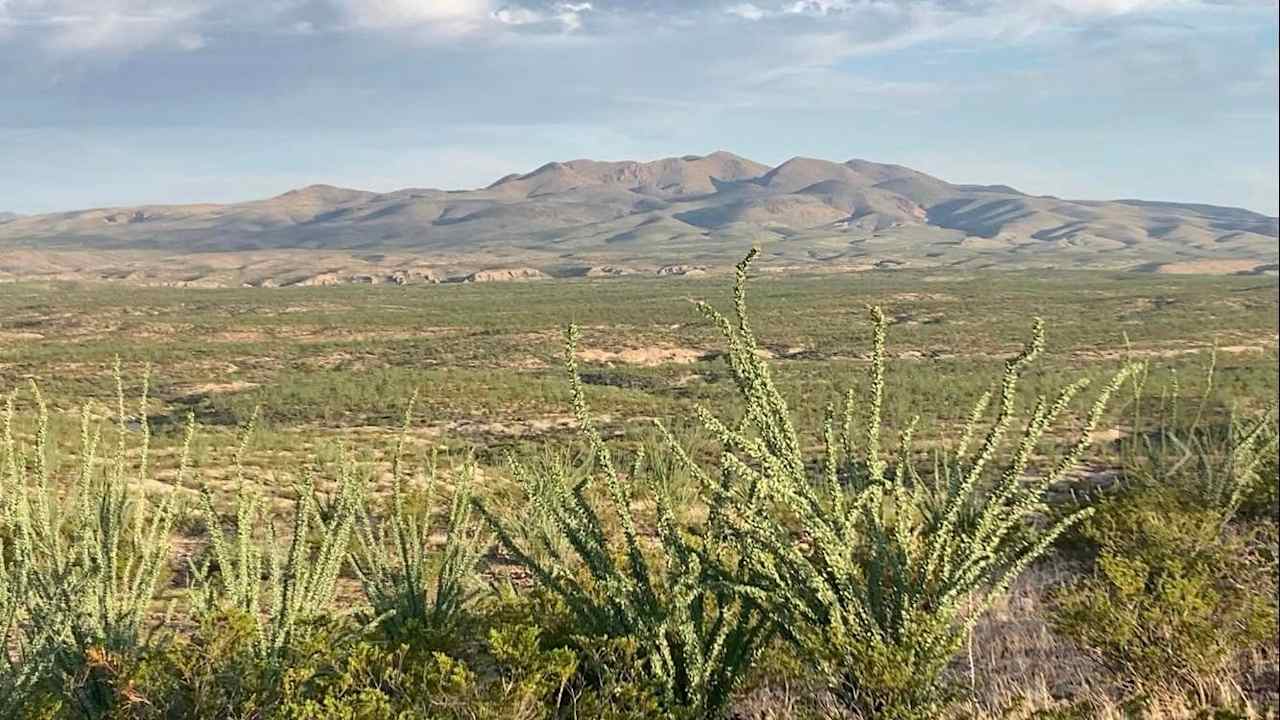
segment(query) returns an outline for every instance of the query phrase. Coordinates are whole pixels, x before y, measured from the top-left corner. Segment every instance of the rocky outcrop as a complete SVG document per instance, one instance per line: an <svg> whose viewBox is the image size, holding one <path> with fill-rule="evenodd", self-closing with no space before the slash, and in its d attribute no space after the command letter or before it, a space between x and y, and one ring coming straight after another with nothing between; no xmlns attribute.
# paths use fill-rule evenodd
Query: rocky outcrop
<svg viewBox="0 0 1280 720"><path fill-rule="evenodd" d="M390 282L400 285L419 284L434 284L442 282L442 278L436 273L430 269L416 268L410 269L398 270L389 274L386 279Z"/></svg>
<svg viewBox="0 0 1280 720"><path fill-rule="evenodd" d="M582 277L593 278L619 277L621 276L638 274L635 269L626 267L609 265L591 267L584 272Z"/></svg>
<svg viewBox="0 0 1280 720"><path fill-rule="evenodd" d="M679 264L677 265L669 265L661 267L656 271L656 275L661 276L697 276L706 274L707 268L703 266L683 265Z"/></svg>
<svg viewBox="0 0 1280 720"><path fill-rule="evenodd" d="M471 283L529 281L550 279L550 276L537 269L525 267L509 268L491 269L478 271L464 277L461 281Z"/></svg>
<svg viewBox="0 0 1280 720"><path fill-rule="evenodd" d="M296 287L308 287L331 286L342 284L343 280L338 273L321 273L298 280L290 285Z"/></svg>

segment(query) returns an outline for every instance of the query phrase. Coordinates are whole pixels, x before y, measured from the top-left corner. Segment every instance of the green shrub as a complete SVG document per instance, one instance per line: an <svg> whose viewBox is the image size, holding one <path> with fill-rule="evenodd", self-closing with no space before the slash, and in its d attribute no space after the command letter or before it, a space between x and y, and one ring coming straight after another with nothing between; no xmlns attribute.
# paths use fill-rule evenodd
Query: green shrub
<svg viewBox="0 0 1280 720"><path fill-rule="evenodd" d="M978 436L978 428L991 396L983 396L957 443L929 480L919 476L913 466L912 421L902 434L893 461L881 448L881 415L885 394L885 318L873 308L874 344L868 395L859 405L852 391L847 400L842 433L836 433L836 410L829 407L823 431L826 451L815 474L806 460L786 402L775 385L748 320L744 284L754 252L738 265L734 323L705 303L699 307L719 327L729 346L728 356L744 408L740 420L730 424L701 409L702 422L724 447L716 472L697 471L711 499L714 528L725 545L740 548L740 564L735 570L753 598L782 623L783 634L811 658L849 708L872 718L933 717L947 700L938 678L980 616L1020 572L1086 511L1078 512L1053 525L1039 528L1032 522L1041 511L1043 492L1078 462L1108 398L1132 369L1123 369L1097 397L1076 440L1059 459L1038 476L1028 466L1045 433L1087 383L1073 383L1052 399L1040 396L1002 466L996 469L1015 416L1015 391L1024 370L1041 352L1044 332L1037 321L1030 344L1006 365L990 429ZM862 453L856 453L855 417L863 412Z"/></svg>
<svg viewBox="0 0 1280 720"><path fill-rule="evenodd" d="M548 720L579 717L606 720L665 719L648 688L622 677L601 690L574 686L579 656L565 647L543 648L543 629L506 616L507 621L478 634L476 646L463 657L386 640L346 620L319 618L296 625L290 645L281 649L274 666L262 662L257 647L257 622L237 611L208 615L195 631L177 640L167 651L135 660L134 665L110 667L114 687L122 687L113 717L137 719L235 718L247 720L313 720L321 717L360 720L399 720L403 718L429 718L433 720ZM58 706L48 717L63 717ZM624 652L614 652L615 660L627 658Z"/></svg>
<svg viewBox="0 0 1280 720"><path fill-rule="evenodd" d="M1258 480L1243 497L1238 514L1242 518L1247 520L1265 519L1274 524L1280 523L1280 466L1274 433L1270 443L1270 452L1262 457L1257 470Z"/></svg>
<svg viewBox="0 0 1280 720"><path fill-rule="evenodd" d="M1211 360L1200 393L1204 399L1189 409L1182 406L1188 389L1179 387L1176 376L1153 398L1146 364L1133 377L1129 428L1118 444L1119 484L1106 493L1097 513L1073 533L1071 546L1082 551L1087 573L1054 594L1051 621L1057 632L1078 645L1121 681L1133 699L1155 694L1193 695L1198 703L1210 701L1210 685L1239 676L1237 660L1248 651L1274 642L1276 630L1276 472L1277 438L1273 405L1251 417L1209 411L1208 400L1214 385L1216 364Z"/></svg>
<svg viewBox="0 0 1280 720"><path fill-rule="evenodd" d="M1091 573L1055 594L1052 622L1056 631L1079 645L1138 694L1155 691L1204 692L1209 681L1234 675L1232 663L1245 651L1274 643L1277 631L1275 575L1249 538L1224 526L1221 508L1193 506L1171 489L1131 492L1105 501L1083 529L1083 534L1098 547Z"/></svg>

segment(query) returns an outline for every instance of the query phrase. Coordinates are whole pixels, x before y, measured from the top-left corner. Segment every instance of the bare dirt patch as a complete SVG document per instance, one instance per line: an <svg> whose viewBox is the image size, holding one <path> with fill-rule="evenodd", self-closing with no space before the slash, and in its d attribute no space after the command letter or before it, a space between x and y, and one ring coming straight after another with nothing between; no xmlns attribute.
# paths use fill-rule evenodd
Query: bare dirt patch
<svg viewBox="0 0 1280 720"><path fill-rule="evenodd" d="M174 389L182 395L207 395L233 393L258 387L258 383L243 381L232 381L220 383L207 383L179 386Z"/></svg>
<svg viewBox="0 0 1280 720"><path fill-rule="evenodd" d="M35 332L12 331L0 332L0 342L15 342L27 340L41 340L45 339L45 335Z"/></svg>
<svg viewBox="0 0 1280 720"><path fill-rule="evenodd" d="M949 302L957 300L956 296L944 293L904 292L890 296L888 300L894 302L922 302L926 301L939 302Z"/></svg>
<svg viewBox="0 0 1280 720"><path fill-rule="evenodd" d="M576 419L570 415L553 415L526 420L490 421L459 420L443 424L438 429L460 434L511 437L523 437L539 435L551 432L571 430L576 427ZM607 423L610 418L606 414L596 418L599 423Z"/></svg>
<svg viewBox="0 0 1280 720"><path fill-rule="evenodd" d="M1157 267L1155 272L1170 274L1222 274L1251 272L1264 264L1256 260L1195 260L1181 262L1167 263Z"/></svg>
<svg viewBox="0 0 1280 720"><path fill-rule="evenodd" d="M618 350L586 349L580 350L577 357L586 362L610 364L616 363L645 366L655 366L665 364L690 364L707 358L713 354L703 350L666 345Z"/></svg>
<svg viewBox="0 0 1280 720"><path fill-rule="evenodd" d="M1144 358L1170 358L1203 353L1214 352L1214 348L1210 345L1179 348L1137 348L1121 350L1096 350L1078 351L1072 354L1075 358L1086 359L1118 360ZM1218 346L1216 352L1231 354L1254 353L1264 353L1269 345L1240 345Z"/></svg>
<svg viewBox="0 0 1280 720"><path fill-rule="evenodd" d="M432 443L445 436L519 438L572 430L577 427L575 418L568 414L552 414L531 418L498 418L479 416L472 418L463 418L444 422L417 424L410 428L406 437L407 441ZM342 429L345 436L373 436L388 439L397 436L398 430L380 426L353 426ZM605 425L612 421L613 415L602 414L594 417L598 423Z"/></svg>

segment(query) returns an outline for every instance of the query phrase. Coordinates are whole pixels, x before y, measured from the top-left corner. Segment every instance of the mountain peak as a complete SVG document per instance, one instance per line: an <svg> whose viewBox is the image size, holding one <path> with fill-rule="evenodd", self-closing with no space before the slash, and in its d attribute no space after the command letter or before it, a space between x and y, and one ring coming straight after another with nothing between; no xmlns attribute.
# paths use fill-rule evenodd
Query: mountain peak
<svg viewBox="0 0 1280 720"><path fill-rule="evenodd" d="M278 198L293 198L306 197L327 198L339 195L362 195L373 194L366 191L336 186L329 184L317 183L289 190L275 197Z"/></svg>
<svg viewBox="0 0 1280 720"><path fill-rule="evenodd" d="M757 177L768 171L768 167L725 151L717 151L705 156L691 155L664 158L645 162L631 160L603 161L584 159L547 163L528 173L507 175L488 186L488 190L497 190L507 194L522 194L528 197L555 192L564 192L589 188L611 188L641 191L662 196L674 196L715 192L714 180L733 181Z"/></svg>
<svg viewBox="0 0 1280 720"><path fill-rule="evenodd" d="M796 156L787 160L760 177L757 182L761 185L780 192L793 192L826 181L837 181L853 184L866 184L860 182L857 174L839 163L807 157Z"/></svg>

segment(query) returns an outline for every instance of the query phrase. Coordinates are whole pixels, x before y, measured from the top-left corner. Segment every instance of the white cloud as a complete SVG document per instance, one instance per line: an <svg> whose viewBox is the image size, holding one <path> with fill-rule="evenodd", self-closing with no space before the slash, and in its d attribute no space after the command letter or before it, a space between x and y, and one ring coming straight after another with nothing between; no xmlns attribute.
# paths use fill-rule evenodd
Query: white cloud
<svg viewBox="0 0 1280 720"><path fill-rule="evenodd" d="M488 0L334 0L341 11L357 26L378 29L410 27L435 24L456 30L465 30L488 16L490 9Z"/></svg>
<svg viewBox="0 0 1280 720"><path fill-rule="evenodd" d="M575 3L571 2L560 2L541 11L522 6L505 6L492 13L492 18L505 25L515 26L557 23L567 32L581 30L583 23L583 15L594 9L590 2Z"/></svg>
<svg viewBox="0 0 1280 720"><path fill-rule="evenodd" d="M177 0L167 3L148 2L144 0L100 0L93 2L78 0L0 0L0 29L8 28L10 37L39 36L47 47L58 51L129 50L156 45L194 50L202 44L197 35L179 30L202 12L202 6L191 0Z"/></svg>
<svg viewBox="0 0 1280 720"><path fill-rule="evenodd" d="M724 12L749 20L759 20L767 16L767 12L759 7L751 3L743 3L727 7Z"/></svg>
<svg viewBox="0 0 1280 720"><path fill-rule="evenodd" d="M769 3L746 2L723 7L725 13L750 20L796 16L816 18L856 18L871 13L897 12L912 14L949 16L958 19L982 19L997 26L1007 24L1020 26L1023 30L1040 28L1057 20L1147 12L1176 7L1191 8L1221 5L1274 5L1276 0L969 0L953 2L948 0L775 0Z"/></svg>
<svg viewBox="0 0 1280 720"><path fill-rule="evenodd" d="M545 16L541 13L528 8L516 6L505 6L493 12L493 18L501 23L509 25L524 25L537 23L545 21Z"/></svg>
<svg viewBox="0 0 1280 720"><path fill-rule="evenodd" d="M766 18L787 15L806 15L823 16L850 8L850 3L845 0L790 0L780 5L776 4L766 7L762 7L751 2L735 4L724 8L725 13L745 19L754 21Z"/></svg>
<svg viewBox="0 0 1280 720"><path fill-rule="evenodd" d="M1082 14L1119 14L1137 11L1156 9L1161 6L1177 4L1189 4L1184 2L1180 3L1176 0L1048 0L1047 4L1070 12Z"/></svg>
<svg viewBox="0 0 1280 720"><path fill-rule="evenodd" d="M790 14L807 14L824 15L849 9L850 3L843 0L797 0L784 7L783 12Z"/></svg>
<svg viewBox="0 0 1280 720"><path fill-rule="evenodd" d="M576 30L581 28L583 15L588 12L594 9L590 2L582 2L578 3L566 2L560 3L557 7L557 17L565 26L567 30Z"/></svg>
<svg viewBox="0 0 1280 720"><path fill-rule="evenodd" d="M657 3L663 10L638 9L637 4L615 2L599 8L578 0L209 0L0 0L0 44L14 41L64 52L131 51L152 47L194 50L217 44L221 33L304 34L353 30L390 33L403 32L433 41L483 38L500 35L530 40L537 36L623 36L658 25L674 33L713 33L718 19L733 18L755 22L786 21L791 28L766 41L771 45L812 35L820 25L822 34L840 39L839 47L826 53L833 61L849 55L948 39L1026 39L1050 29L1122 16L1216 6L1274 6L1275 0L747 0L707 0Z"/></svg>
<svg viewBox="0 0 1280 720"><path fill-rule="evenodd" d="M593 10L591 2L546 2L495 7L497 0L0 0L0 44L16 41L58 52L129 51L160 47L195 51L217 42L217 35L226 32L302 35L338 31L408 32L419 38L447 39L486 35L523 25L536 32L573 32L583 29L585 15Z"/></svg>
<svg viewBox="0 0 1280 720"><path fill-rule="evenodd" d="M205 47L207 43L205 37L198 33L190 32L183 32L177 34L174 39L177 46L184 50L191 51L198 50Z"/></svg>

